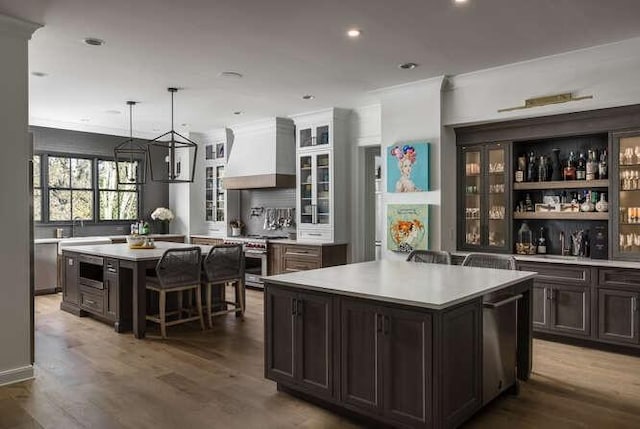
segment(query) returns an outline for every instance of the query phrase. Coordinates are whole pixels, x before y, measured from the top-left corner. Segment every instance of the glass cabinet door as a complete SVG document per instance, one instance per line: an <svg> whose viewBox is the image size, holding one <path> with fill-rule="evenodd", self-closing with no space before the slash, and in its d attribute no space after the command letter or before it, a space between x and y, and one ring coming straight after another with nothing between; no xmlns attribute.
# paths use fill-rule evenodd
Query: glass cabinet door
<svg viewBox="0 0 640 429"><path fill-rule="evenodd" d="M472 149L463 151L463 160L464 174L463 178L464 188L463 192L464 222L464 241L465 247L481 246L481 197L482 193L481 186L481 149Z"/></svg>
<svg viewBox="0 0 640 429"><path fill-rule="evenodd" d="M224 166L217 166L216 169L216 222L225 222L225 190L223 186L224 170Z"/></svg>
<svg viewBox="0 0 640 429"><path fill-rule="evenodd" d="M327 125L323 125L321 126L317 126L316 128L315 143L316 145L320 145L327 146L329 143L329 126Z"/></svg>
<svg viewBox="0 0 640 429"><path fill-rule="evenodd" d="M507 203L506 181L507 177L505 172L506 160L506 154L504 148L499 145L487 148L487 163L486 167L488 172L487 189L486 188L487 196L486 214L488 221L486 244L491 248L501 248L505 247L508 234L509 225L506 217Z"/></svg>
<svg viewBox="0 0 640 429"><path fill-rule="evenodd" d="M303 224L312 224L314 219L313 185L313 164L311 155L300 156L299 165L299 176L300 185L298 190L300 199L300 222Z"/></svg>
<svg viewBox="0 0 640 429"><path fill-rule="evenodd" d="M313 145L313 143L312 128L304 128L299 130L299 144L301 148L314 146Z"/></svg>
<svg viewBox="0 0 640 429"><path fill-rule="evenodd" d="M612 177L617 194L618 209L617 214L617 221L614 225L614 230L617 234L612 241L615 255L624 259L640 260L640 131L635 133L626 133L614 134L615 151L611 163L618 161L617 170L617 177Z"/></svg>
<svg viewBox="0 0 640 429"><path fill-rule="evenodd" d="M214 221L215 206L214 191L215 184L214 169L213 167L206 167L205 172L205 217L206 221Z"/></svg>
<svg viewBox="0 0 640 429"><path fill-rule="evenodd" d="M316 175L315 192L317 201L315 209L316 213L315 223L322 224L330 224L331 216L330 173L330 165L329 154L318 154L316 157Z"/></svg>

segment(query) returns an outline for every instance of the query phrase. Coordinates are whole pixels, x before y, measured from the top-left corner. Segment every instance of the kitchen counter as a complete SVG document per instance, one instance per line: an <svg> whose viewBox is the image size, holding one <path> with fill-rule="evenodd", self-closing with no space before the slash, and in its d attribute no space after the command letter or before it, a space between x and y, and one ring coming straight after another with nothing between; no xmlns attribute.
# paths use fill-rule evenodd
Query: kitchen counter
<svg viewBox="0 0 640 429"><path fill-rule="evenodd" d="M266 277L265 282L306 289L333 293L360 298L432 309L443 309L532 278L537 274L532 272L464 267L453 265L425 264L412 264L402 261L383 260L338 266Z"/></svg>
<svg viewBox="0 0 640 429"><path fill-rule="evenodd" d="M102 257L111 258L122 260L135 261L139 261L158 260L168 248L188 248L194 246L189 244L166 242L160 242L156 241L154 249L130 249L128 244L104 244L80 246L76 246L64 250L70 252ZM202 253L205 254L210 250L210 246L201 246Z"/></svg>
<svg viewBox="0 0 640 429"><path fill-rule="evenodd" d="M610 268L621 268L640 269L640 262L612 260L604 260L587 258L570 256L552 255L525 255L511 254L517 261L561 264L570 265L579 265ZM451 253L453 256L464 257L472 252L461 252L457 251Z"/></svg>
<svg viewBox="0 0 640 429"><path fill-rule="evenodd" d="M344 242L322 242L306 240L277 239L268 239L268 242L274 244L304 245L313 246L331 246L349 244ZM225 236L221 236L201 234L192 234L189 236L193 238L206 239L222 239L220 240L239 238L237 237Z"/></svg>
<svg viewBox="0 0 640 429"><path fill-rule="evenodd" d="M96 238L107 238L112 240L126 240L127 235L111 235L107 236L79 236L75 237L53 238L43 238L34 240L34 244L43 244L58 243L63 240L72 240L76 239L80 240L84 239L84 240ZM147 236L154 239L167 238L183 238L186 236L183 234L151 234Z"/></svg>

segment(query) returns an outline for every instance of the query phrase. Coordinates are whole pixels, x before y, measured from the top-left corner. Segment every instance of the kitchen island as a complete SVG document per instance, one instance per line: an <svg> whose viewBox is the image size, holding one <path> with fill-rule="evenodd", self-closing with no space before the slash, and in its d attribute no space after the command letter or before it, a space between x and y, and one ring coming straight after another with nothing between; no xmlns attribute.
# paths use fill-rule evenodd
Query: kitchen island
<svg viewBox="0 0 640 429"><path fill-rule="evenodd" d="M419 264L397 261L377 261L274 276L265 278L265 377L276 382L279 390L294 394L336 410L394 426L427 428L457 427L496 396L507 390L517 391L516 370L518 379L527 380L531 371L532 326L531 292L534 273L443 265Z"/></svg>

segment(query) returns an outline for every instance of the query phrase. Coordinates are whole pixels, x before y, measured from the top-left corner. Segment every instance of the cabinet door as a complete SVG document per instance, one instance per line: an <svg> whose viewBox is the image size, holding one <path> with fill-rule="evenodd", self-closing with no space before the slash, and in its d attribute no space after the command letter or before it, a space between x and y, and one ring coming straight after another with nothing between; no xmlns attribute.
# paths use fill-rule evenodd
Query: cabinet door
<svg viewBox="0 0 640 429"><path fill-rule="evenodd" d="M268 285L265 294L265 313L266 317L265 326L267 339L265 344L266 362L265 374L267 378L277 382L294 383L294 323L296 317L294 303L296 296L293 292Z"/></svg>
<svg viewBox="0 0 640 429"><path fill-rule="evenodd" d="M118 262L115 260L107 260L105 263L105 273L104 277L105 285L105 313L107 317L115 321L118 315L118 303L119 271Z"/></svg>
<svg viewBox="0 0 640 429"><path fill-rule="evenodd" d="M331 189L332 179L332 169L330 152L323 152L315 155L314 160L315 171L314 175L315 179L314 188L313 192L315 197L314 218L314 223L321 225L330 225L332 222L332 193Z"/></svg>
<svg viewBox="0 0 640 429"><path fill-rule="evenodd" d="M640 146L640 130L613 133L611 137L613 154L609 158L611 186L612 186L609 212L612 214L612 236L610 240L614 259L640 260L640 247L638 239L640 235L640 213L636 207L640 207L640 194L638 184L638 175L640 171L640 157L636 149Z"/></svg>
<svg viewBox="0 0 640 429"><path fill-rule="evenodd" d="M482 151L480 146L476 146L469 148L462 148L460 153L462 177L460 181L459 200L459 206L462 211L459 217L459 231L460 249L479 250L482 246L481 214L482 178L481 170L482 158Z"/></svg>
<svg viewBox="0 0 640 429"><path fill-rule="evenodd" d="M510 232L511 226L510 217L506 210L511 210L509 181L511 177L508 166L508 145L501 143L488 145L485 158L484 173L484 192L486 196L482 217L486 220L485 235L482 239L484 245L492 251L509 251L511 247Z"/></svg>
<svg viewBox="0 0 640 429"><path fill-rule="evenodd" d="M78 259L74 256L64 256L64 273L63 296L64 301L73 304L79 304L78 268Z"/></svg>
<svg viewBox="0 0 640 429"><path fill-rule="evenodd" d="M629 343L638 344L640 341L639 333L638 300L638 293L624 290L604 289L598 289L598 335L599 339L620 343Z"/></svg>
<svg viewBox="0 0 640 429"><path fill-rule="evenodd" d="M313 155L306 154L308 155L300 155L298 159L298 188L299 210L298 223L304 225L310 225L314 223L314 206L315 204L313 191L314 177L314 159Z"/></svg>
<svg viewBox="0 0 640 429"><path fill-rule="evenodd" d="M379 413L381 398L380 384L379 339L378 333L382 331L382 316L375 306L354 300L341 299L341 348L340 352L341 360L341 400L346 404L354 406L370 414L375 414Z"/></svg>
<svg viewBox="0 0 640 429"><path fill-rule="evenodd" d="M431 395L433 385L432 378L432 324L431 315L396 309L384 309L385 314L383 320L383 351L382 355L383 377L383 405L384 413L388 418L411 426L426 425L432 420Z"/></svg>
<svg viewBox="0 0 640 429"><path fill-rule="evenodd" d="M298 295L298 299L295 307L297 318L294 354L296 355L294 372L297 381L306 389L317 395L333 397L333 358L332 335L333 328L332 307L332 298L326 295L303 293Z"/></svg>
<svg viewBox="0 0 640 429"><path fill-rule="evenodd" d="M556 331L582 336L586 336L590 335L590 287L562 285L551 285L549 289L550 313L550 329Z"/></svg>
<svg viewBox="0 0 640 429"><path fill-rule="evenodd" d="M536 282L533 288L533 326L540 328L548 328L549 323L548 316L549 307L547 306L549 291L548 286L542 283Z"/></svg>

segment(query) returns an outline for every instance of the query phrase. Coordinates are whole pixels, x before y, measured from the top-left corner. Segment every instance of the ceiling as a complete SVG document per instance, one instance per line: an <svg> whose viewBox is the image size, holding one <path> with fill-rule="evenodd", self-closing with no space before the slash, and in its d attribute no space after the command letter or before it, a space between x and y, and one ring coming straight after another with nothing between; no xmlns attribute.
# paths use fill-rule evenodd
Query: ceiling
<svg viewBox="0 0 640 429"><path fill-rule="evenodd" d="M457 5L451 0L325 0L312 2L297 0L47 0L0 0L0 12L44 24L30 42L30 71L47 73L45 77L30 76L30 111L32 122L49 121L97 127L128 128L125 100L133 99L142 103L135 110L135 129L151 133L167 131L170 121L168 85L183 88L176 98L176 123L198 132L261 118L310 111L333 106L350 107L373 101L368 91L445 74L452 75L640 36L640 2L633 0L470 0L464 5ZM81 42L89 36L106 40L103 47L90 47ZM363 29L360 39L350 39L344 34L351 26ZM241 79L218 78L222 71L237 71L245 76ZM409 61L418 63L421 67L408 71L398 69L397 64ZM317 98L307 101L300 99L303 94L313 94Z"/></svg>

